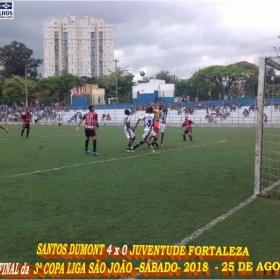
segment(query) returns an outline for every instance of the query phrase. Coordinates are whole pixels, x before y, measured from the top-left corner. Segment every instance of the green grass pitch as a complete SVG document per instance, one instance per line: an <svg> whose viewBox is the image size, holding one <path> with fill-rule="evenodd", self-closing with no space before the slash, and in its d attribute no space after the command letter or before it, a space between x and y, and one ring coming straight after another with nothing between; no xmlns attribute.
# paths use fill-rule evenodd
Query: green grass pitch
<svg viewBox="0 0 280 280"><path fill-rule="evenodd" d="M38 243L102 243L118 246L138 244L175 244L253 195L255 148L255 128L193 128L193 142L181 140L183 131L173 127L167 127L163 147L154 153L149 152L146 144L138 148L134 154L126 153L127 140L121 127L100 127L97 131L98 135L97 148L99 157L84 153L84 130L76 131L74 126L32 126L29 139L20 139L21 126L9 124L10 134L0 131L0 217L1 221L0 238L0 262L30 262L43 261L36 254ZM280 201L259 197L251 203L201 235L186 245L246 246L249 250L252 261L279 261L280 245L279 221ZM136 132L135 145L141 138L143 128L139 126ZM88 147L92 151L91 140Z"/></svg>

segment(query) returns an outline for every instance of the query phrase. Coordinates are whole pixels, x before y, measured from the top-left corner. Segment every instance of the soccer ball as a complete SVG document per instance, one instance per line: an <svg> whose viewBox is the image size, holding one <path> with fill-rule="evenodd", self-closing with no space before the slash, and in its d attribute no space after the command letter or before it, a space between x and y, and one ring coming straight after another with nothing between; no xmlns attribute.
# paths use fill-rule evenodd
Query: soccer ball
<svg viewBox="0 0 280 280"><path fill-rule="evenodd" d="M141 76L145 76L145 72L143 71L141 71L140 74Z"/></svg>

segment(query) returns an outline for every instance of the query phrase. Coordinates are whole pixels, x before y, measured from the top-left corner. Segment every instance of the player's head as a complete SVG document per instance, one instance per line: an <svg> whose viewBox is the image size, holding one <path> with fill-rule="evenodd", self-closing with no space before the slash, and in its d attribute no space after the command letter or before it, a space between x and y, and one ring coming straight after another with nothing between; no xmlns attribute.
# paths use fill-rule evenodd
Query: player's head
<svg viewBox="0 0 280 280"><path fill-rule="evenodd" d="M153 108L152 107L148 107L147 109L147 113L149 113L149 114L153 113Z"/></svg>
<svg viewBox="0 0 280 280"><path fill-rule="evenodd" d="M150 106L154 106L154 102L150 102Z"/></svg>
<svg viewBox="0 0 280 280"><path fill-rule="evenodd" d="M90 112L93 112L94 110L94 106L92 105L91 104L88 108Z"/></svg>
<svg viewBox="0 0 280 280"><path fill-rule="evenodd" d="M124 111L125 115L130 115L130 111L127 109Z"/></svg>
<svg viewBox="0 0 280 280"><path fill-rule="evenodd" d="M188 116L185 116L185 120L188 120Z"/></svg>

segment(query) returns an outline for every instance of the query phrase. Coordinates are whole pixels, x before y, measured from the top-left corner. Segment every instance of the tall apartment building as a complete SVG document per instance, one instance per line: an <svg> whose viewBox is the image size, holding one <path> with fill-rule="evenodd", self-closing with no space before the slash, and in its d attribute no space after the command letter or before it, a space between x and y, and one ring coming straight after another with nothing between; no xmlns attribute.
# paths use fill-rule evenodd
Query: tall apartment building
<svg viewBox="0 0 280 280"><path fill-rule="evenodd" d="M82 18L78 18L74 16L58 18L54 23L48 24L44 24L44 53L45 77L59 75L62 70L66 70L67 72L78 76L95 77L105 75L114 70L114 29L113 25L105 25L103 20L104 19L86 16Z"/></svg>

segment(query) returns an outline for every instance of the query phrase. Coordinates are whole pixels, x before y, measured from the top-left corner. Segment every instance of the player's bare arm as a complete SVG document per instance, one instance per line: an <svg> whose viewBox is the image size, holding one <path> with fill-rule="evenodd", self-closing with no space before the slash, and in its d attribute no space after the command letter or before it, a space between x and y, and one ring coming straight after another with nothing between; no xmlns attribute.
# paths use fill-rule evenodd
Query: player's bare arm
<svg viewBox="0 0 280 280"><path fill-rule="evenodd" d="M78 123L76 127L76 131L79 131L80 126L83 121L83 119L81 119L79 123Z"/></svg>
<svg viewBox="0 0 280 280"><path fill-rule="evenodd" d="M136 129L138 125L141 120L140 118L139 118L136 123L134 127L134 129Z"/></svg>

